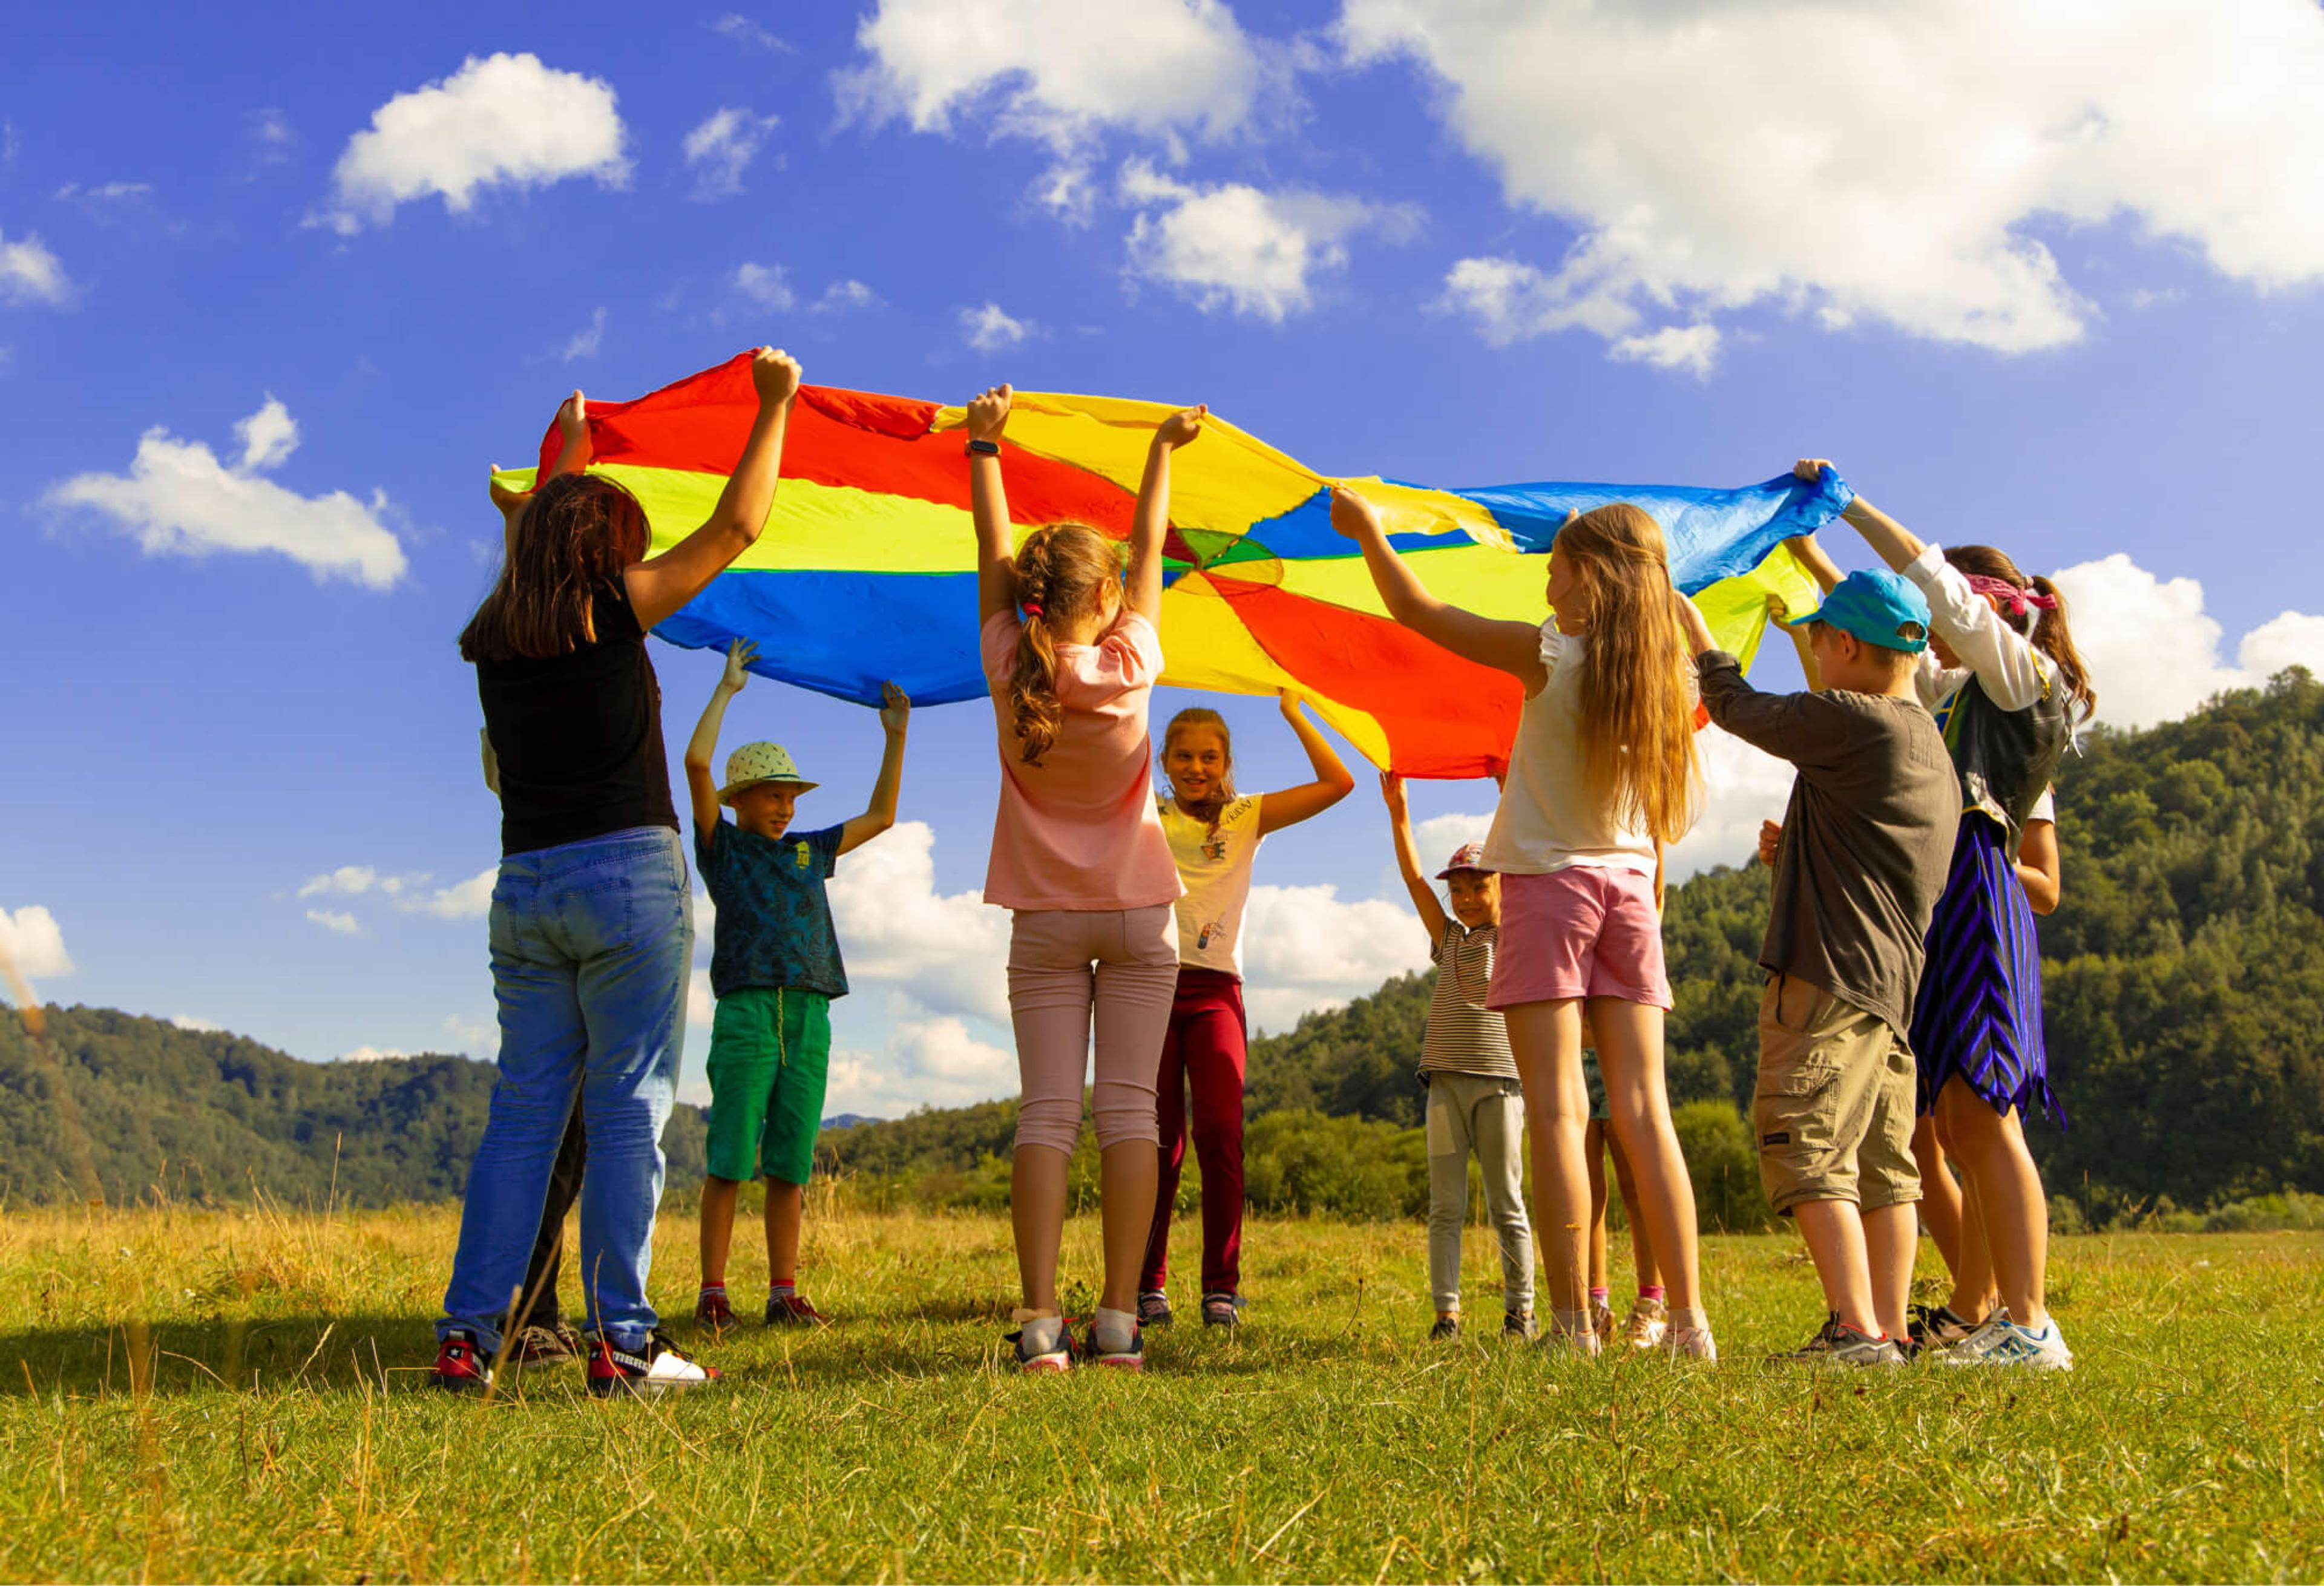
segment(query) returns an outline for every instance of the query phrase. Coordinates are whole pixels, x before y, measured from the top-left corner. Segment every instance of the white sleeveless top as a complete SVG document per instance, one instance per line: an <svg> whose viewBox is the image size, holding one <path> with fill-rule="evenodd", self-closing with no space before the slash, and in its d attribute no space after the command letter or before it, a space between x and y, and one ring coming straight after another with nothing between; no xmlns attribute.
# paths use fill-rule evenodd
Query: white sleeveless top
<svg viewBox="0 0 2324 1586"><path fill-rule="evenodd" d="M1578 866L1628 870L1651 877L1656 869L1655 840L1643 825L1622 825L1588 792L1581 741L1581 683L1587 636L1561 634L1551 620L1541 626L1541 658L1549 676L1542 689L1524 703L1512 750L1509 770L1484 850L1484 868L1501 873L1544 874Z"/></svg>
<svg viewBox="0 0 2324 1586"><path fill-rule="evenodd" d="M1214 834L1210 824L1182 812L1172 796L1157 797L1157 812L1185 890L1176 905L1181 965L1215 970L1241 977L1240 929L1250 888L1259 833L1262 796L1251 795L1235 798L1222 810Z"/></svg>

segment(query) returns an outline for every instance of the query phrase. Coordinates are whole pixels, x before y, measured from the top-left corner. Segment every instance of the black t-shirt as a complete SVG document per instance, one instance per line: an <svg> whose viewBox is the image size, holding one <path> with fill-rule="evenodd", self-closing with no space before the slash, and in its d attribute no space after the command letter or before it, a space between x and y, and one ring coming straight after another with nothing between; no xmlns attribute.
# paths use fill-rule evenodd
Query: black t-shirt
<svg viewBox="0 0 2324 1586"><path fill-rule="evenodd" d="M593 600L595 640L563 656L476 662L478 689L488 736L499 764L504 856L564 844L621 830L657 825L677 830L661 730L659 687L635 615L619 586L607 586Z"/></svg>

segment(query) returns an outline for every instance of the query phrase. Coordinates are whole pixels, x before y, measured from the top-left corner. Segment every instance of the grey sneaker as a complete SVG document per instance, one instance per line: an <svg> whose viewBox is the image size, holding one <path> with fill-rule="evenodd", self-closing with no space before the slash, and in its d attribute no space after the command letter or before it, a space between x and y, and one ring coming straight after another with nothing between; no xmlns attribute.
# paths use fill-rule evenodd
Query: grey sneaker
<svg viewBox="0 0 2324 1586"><path fill-rule="evenodd" d="M1460 1322L1457 1315L1443 1315L1437 1318L1428 1335L1430 1342L1451 1342L1458 1339L1460 1332Z"/></svg>
<svg viewBox="0 0 2324 1586"><path fill-rule="evenodd" d="M1770 1357L1773 1362L1834 1367L1903 1367L1909 1359L1895 1342L1885 1336L1875 1337L1842 1322L1835 1311L1813 1337L1802 1348Z"/></svg>
<svg viewBox="0 0 2324 1586"><path fill-rule="evenodd" d="M1243 1303L1240 1296L1227 1291L1208 1291L1203 1296L1202 1304L1203 1319L1206 1327L1231 1328L1240 1325Z"/></svg>
<svg viewBox="0 0 2324 1586"><path fill-rule="evenodd" d="M1941 1351L1965 1342L1978 1330L1980 1323L1966 1320L1946 1305L1912 1306L1909 1331L1915 1348Z"/></svg>
<svg viewBox="0 0 2324 1586"><path fill-rule="evenodd" d="M1537 1326L1535 1315L1530 1310L1523 1311L1505 1311L1501 1334L1505 1341L1529 1342L1537 1336Z"/></svg>
<svg viewBox="0 0 2324 1586"><path fill-rule="evenodd" d="M1171 1325L1176 1318L1166 1291L1159 1289L1150 1291L1143 1291L1138 1296L1137 1314L1140 1325L1147 1328Z"/></svg>
<svg viewBox="0 0 2324 1586"><path fill-rule="evenodd" d="M1997 1312L1966 1340L1936 1358L1950 1366L2016 1366L2032 1369L2072 1371L2075 1361L2053 1317L2046 1320L2043 1329L2035 1330L2010 1320L2004 1312Z"/></svg>

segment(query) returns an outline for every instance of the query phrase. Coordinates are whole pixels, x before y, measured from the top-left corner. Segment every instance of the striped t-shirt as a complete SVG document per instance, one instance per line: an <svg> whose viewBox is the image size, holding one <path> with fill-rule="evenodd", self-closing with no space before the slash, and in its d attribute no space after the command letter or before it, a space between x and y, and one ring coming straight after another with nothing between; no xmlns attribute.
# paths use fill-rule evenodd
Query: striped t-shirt
<svg viewBox="0 0 2324 1586"><path fill-rule="evenodd" d="M1498 925L1471 929L1448 917L1444 936L1431 951L1439 973L1426 1024L1420 1070L1512 1079L1518 1077L1508 1043L1504 1016L1486 1007L1486 996L1499 940Z"/></svg>

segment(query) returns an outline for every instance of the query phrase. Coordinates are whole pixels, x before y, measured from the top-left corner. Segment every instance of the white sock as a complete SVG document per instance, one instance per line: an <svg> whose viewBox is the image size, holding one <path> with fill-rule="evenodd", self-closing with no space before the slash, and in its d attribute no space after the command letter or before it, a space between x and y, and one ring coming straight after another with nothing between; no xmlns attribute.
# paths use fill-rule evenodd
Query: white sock
<svg viewBox="0 0 2324 1586"><path fill-rule="evenodd" d="M1670 1311L1668 1320L1670 1326L1674 1330L1694 1328L1709 1331L1710 1325L1706 1311L1699 1307L1675 1308Z"/></svg>
<svg viewBox="0 0 2324 1586"><path fill-rule="evenodd" d="M1055 1352L1058 1347L1065 1323L1064 1318L1059 1314L1034 1315L1019 1311L1013 1317L1021 1326L1023 1353L1028 1356Z"/></svg>
<svg viewBox="0 0 2324 1586"><path fill-rule="evenodd" d="M1106 1308L1101 1305L1094 1310L1093 1331L1100 1350L1110 1352L1127 1350L1135 1339L1137 1324L1134 1313Z"/></svg>

